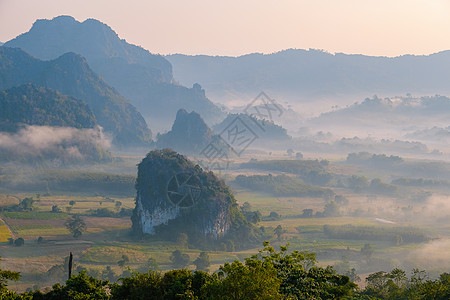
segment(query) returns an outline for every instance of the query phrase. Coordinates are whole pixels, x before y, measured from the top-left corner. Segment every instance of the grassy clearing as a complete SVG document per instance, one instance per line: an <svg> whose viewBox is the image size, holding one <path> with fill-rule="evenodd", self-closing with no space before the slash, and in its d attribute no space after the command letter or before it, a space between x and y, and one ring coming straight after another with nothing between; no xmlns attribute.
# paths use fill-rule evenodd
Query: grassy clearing
<svg viewBox="0 0 450 300"><path fill-rule="evenodd" d="M65 214L60 213L42 212L30 211L32 212L3 212L4 216L11 219L23 219L28 220L32 219L37 220L57 220L66 219L68 216Z"/></svg>
<svg viewBox="0 0 450 300"><path fill-rule="evenodd" d="M0 242L7 242L9 238L11 238L12 237L10 232L6 226L3 222L4 221L0 221Z"/></svg>
<svg viewBox="0 0 450 300"><path fill-rule="evenodd" d="M258 193L242 190L240 190L234 193L239 204L247 202L251 204L253 210L259 210L263 215L267 215L272 211L284 216L300 215L303 209L310 208L315 210L319 210L323 208L323 200L318 198L304 197L275 197L262 193Z"/></svg>

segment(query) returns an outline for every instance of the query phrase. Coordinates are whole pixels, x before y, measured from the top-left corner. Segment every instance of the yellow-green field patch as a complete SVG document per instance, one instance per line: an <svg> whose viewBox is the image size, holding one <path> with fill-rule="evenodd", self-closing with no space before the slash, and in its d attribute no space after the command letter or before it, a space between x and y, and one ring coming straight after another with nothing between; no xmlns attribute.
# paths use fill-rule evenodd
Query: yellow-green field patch
<svg viewBox="0 0 450 300"><path fill-rule="evenodd" d="M0 221L0 242L4 242L8 241L8 239L12 237L10 232L6 225L2 222L4 221Z"/></svg>

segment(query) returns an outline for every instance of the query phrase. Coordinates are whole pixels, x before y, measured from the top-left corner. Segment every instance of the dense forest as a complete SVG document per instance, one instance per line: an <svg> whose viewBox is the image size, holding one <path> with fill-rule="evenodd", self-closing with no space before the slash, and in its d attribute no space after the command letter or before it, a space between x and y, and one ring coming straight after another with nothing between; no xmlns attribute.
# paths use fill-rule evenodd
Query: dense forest
<svg viewBox="0 0 450 300"><path fill-rule="evenodd" d="M63 95L57 91L46 88L34 86L30 84L26 84L18 87L14 87L0 92L0 131L14 131L21 125L25 124L30 125L70 127L79 128L93 128L97 122L89 106L83 101Z"/></svg>

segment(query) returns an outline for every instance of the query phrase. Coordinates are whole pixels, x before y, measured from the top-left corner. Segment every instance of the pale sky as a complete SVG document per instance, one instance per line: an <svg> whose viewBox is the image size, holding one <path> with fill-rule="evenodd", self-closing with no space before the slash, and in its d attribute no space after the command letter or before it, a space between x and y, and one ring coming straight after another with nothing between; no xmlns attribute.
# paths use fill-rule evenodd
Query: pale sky
<svg viewBox="0 0 450 300"><path fill-rule="evenodd" d="M123 38L134 44L140 45L154 53L168 54L175 53L221 55L239 55L256 52L270 53L289 48L308 49L321 49L331 52L355 53L382 56L396 56L404 54L428 54L450 49L450 0L248 0L120 0L0 0L0 41L5 42L28 30L36 19L50 19L59 15L70 15L79 21L83 21L87 18L95 18L109 25Z"/></svg>

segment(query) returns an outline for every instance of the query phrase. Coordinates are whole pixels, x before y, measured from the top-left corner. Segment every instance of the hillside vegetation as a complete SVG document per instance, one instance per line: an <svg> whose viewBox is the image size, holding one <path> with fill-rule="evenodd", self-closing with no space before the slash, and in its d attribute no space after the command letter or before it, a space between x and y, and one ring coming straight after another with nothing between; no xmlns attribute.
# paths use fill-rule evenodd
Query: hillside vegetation
<svg viewBox="0 0 450 300"><path fill-rule="evenodd" d="M81 128L93 128L96 124L96 120L89 106L83 101L64 95L57 91L46 88L34 86L30 84L26 84L18 87L14 87L6 90L0 91L0 131L14 131L24 124L31 125L68 127Z"/></svg>

